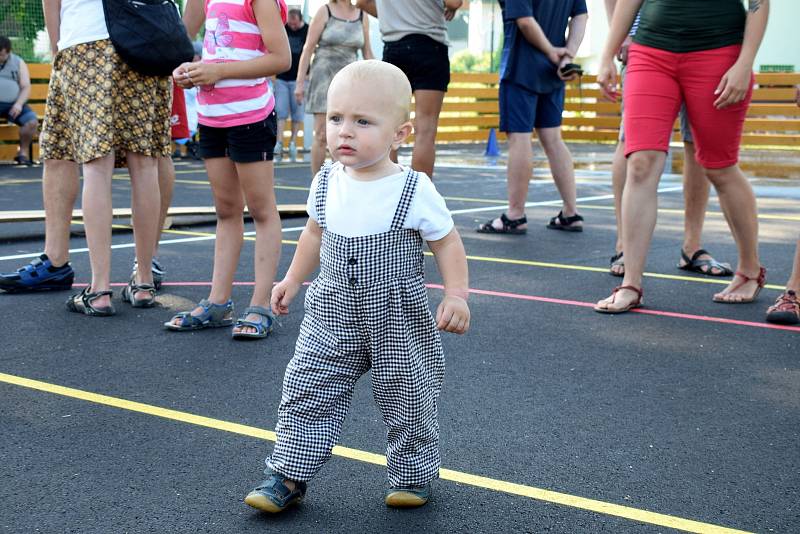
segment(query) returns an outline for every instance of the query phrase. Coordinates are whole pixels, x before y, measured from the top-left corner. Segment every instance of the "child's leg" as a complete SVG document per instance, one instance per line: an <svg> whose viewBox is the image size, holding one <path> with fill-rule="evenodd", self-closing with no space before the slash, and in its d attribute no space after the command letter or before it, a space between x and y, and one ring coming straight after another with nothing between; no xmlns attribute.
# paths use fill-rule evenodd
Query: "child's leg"
<svg viewBox="0 0 800 534"><path fill-rule="evenodd" d="M379 321L387 326L373 330L383 334L372 340L372 382L374 398L380 409L387 428L387 463L389 484L393 487L424 486L438 476L440 463L437 402L444 374L444 359L438 334L431 318L430 323L419 319L413 324L409 324L408 317L418 317L423 314L403 314L393 317L402 307L388 306L388 315Z"/></svg>
<svg viewBox="0 0 800 534"><path fill-rule="evenodd" d="M250 215L253 219L256 230L255 257L255 286L249 305L268 308L271 291L276 274L281 248L281 225L273 186L274 166L272 161L262 161L251 163L236 163L236 169ZM238 331L255 333L256 329L250 326L242 326ZM259 322L259 316L250 313L245 320Z"/></svg>
<svg viewBox="0 0 800 534"><path fill-rule="evenodd" d="M276 431L277 439L272 455L266 461L268 469L278 473L294 481L309 481L330 457L331 450L338 440L351 399L354 386L359 377L369 369L369 356L360 346L358 333L354 331L353 339L344 339L343 332L336 329L335 336L329 326L318 321L310 314L306 314L296 346L295 354L286 369ZM343 345L357 350L343 352ZM343 314L347 316L347 308L343 308Z"/></svg>
<svg viewBox="0 0 800 534"><path fill-rule="evenodd" d="M205 164L212 190L217 217L212 286L208 299L212 304L224 304L231 298L232 286L239 259L243 238L244 225L243 220L244 200L234 163L228 157L206 158ZM197 307L192 311L192 315L199 316L204 312L203 308ZM177 315L171 322L177 325L183 320Z"/></svg>

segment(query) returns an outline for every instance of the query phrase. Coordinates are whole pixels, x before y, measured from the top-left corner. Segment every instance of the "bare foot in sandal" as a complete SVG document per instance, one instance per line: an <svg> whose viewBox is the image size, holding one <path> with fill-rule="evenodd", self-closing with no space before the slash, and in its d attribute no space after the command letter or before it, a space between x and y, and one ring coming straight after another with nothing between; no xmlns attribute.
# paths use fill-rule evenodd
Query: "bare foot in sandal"
<svg viewBox="0 0 800 534"><path fill-rule="evenodd" d="M600 301L595 305L594 310L600 313L606 313L611 314L624 313L632 309L640 307L643 303L643 290L630 285L625 285L616 287L610 296Z"/></svg>
<svg viewBox="0 0 800 534"><path fill-rule="evenodd" d="M527 233L527 219L524 214L520 217L515 219L511 219L504 213L499 217L486 222L478 226L476 231L480 233L516 234L519 235Z"/></svg>
<svg viewBox="0 0 800 534"><path fill-rule="evenodd" d="M610 264L609 273L614 276L623 277L625 273L624 255L622 251L620 251L610 258Z"/></svg>
<svg viewBox="0 0 800 534"><path fill-rule="evenodd" d="M766 285L766 268L760 267L758 274L751 276L740 271L736 272L730 284L721 292L714 295L713 301L720 303L746 303L753 302L757 297L760 291Z"/></svg>

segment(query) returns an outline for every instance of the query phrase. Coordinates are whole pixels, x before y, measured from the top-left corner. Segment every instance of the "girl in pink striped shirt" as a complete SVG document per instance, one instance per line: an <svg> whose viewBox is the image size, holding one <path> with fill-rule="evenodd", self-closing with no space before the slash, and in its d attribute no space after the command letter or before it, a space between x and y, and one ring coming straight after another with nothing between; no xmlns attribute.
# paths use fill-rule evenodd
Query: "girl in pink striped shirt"
<svg viewBox="0 0 800 534"><path fill-rule="evenodd" d="M284 27L287 11L285 0L188 0L183 19L191 36L195 36L204 20L206 31L201 62L181 64L173 73L175 81L183 88L198 87L199 144L211 185L217 214L217 238L215 243L214 268L210 294L194 310L179 313L164 325L167 329L181 331L234 325L232 334L235 339L265 338L270 334L273 320L269 310L270 293L276 272L281 248L281 227L273 186L273 148L276 142L276 119L274 111L274 98L267 78L290 68L291 55ZM243 241L243 216L245 201L256 228L255 259L255 286L249 305L242 316L234 322L232 287Z"/></svg>

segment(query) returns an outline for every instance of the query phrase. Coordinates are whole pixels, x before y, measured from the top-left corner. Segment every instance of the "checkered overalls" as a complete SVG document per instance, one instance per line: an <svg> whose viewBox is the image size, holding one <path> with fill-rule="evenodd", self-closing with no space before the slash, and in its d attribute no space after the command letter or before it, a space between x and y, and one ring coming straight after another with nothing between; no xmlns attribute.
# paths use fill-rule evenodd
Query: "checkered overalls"
<svg viewBox="0 0 800 534"><path fill-rule="evenodd" d="M305 313L294 355L286 369L276 431L277 441L272 456L266 460L268 467L295 481L309 481L330 456L340 434L356 381L371 368L373 394L387 427L387 462L389 483L393 486L421 486L438 476L439 465L437 402L444 374L444 360L440 337L431 314L423 281L423 241L418 231L402 228L417 186L418 175L410 170L389 231L369 236L347 238L326 230L325 209L330 168L326 167L320 175L315 199L319 225L323 229L320 256L320 274L308 289L305 298Z"/></svg>

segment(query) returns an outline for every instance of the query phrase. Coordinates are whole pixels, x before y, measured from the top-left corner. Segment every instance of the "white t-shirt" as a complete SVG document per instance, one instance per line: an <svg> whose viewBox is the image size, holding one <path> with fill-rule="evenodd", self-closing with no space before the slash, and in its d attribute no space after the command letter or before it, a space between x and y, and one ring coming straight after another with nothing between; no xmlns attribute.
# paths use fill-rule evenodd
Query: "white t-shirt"
<svg viewBox="0 0 800 534"><path fill-rule="evenodd" d="M91 42L109 38L105 17L102 0L62 0L60 14L60 22L58 47L59 51L79 44Z"/></svg>
<svg viewBox="0 0 800 534"><path fill-rule="evenodd" d="M328 180L327 200L325 209L326 225L331 232L347 237L357 237L377 234L389 231L403 190L408 169L404 167L402 171L374 181L362 181L351 178L344 170L341 164L336 163L331 170ZM445 202L428 176L420 172L418 184L404 224L404 228L418 230L425 241L435 241L443 238L453 229L454 223ZM307 212L312 219L319 221L316 209L316 192L319 178L319 174L313 180L307 202Z"/></svg>

